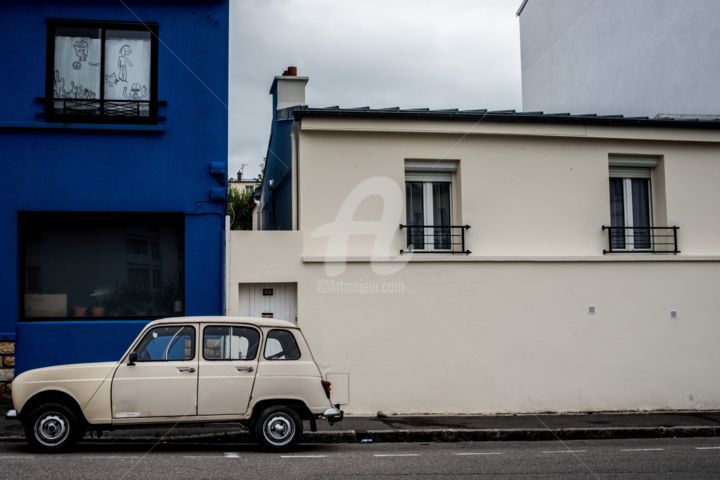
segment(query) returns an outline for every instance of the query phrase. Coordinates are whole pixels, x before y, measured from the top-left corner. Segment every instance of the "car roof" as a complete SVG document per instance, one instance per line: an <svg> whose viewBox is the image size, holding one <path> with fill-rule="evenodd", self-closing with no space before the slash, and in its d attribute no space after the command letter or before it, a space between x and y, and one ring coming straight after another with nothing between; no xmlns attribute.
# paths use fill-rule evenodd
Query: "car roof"
<svg viewBox="0 0 720 480"><path fill-rule="evenodd" d="M234 323L251 324L260 327L298 328L296 324L285 320L256 317L228 316L188 316L184 317L171 317L154 320L151 324L162 323L186 323L190 322L195 323Z"/></svg>

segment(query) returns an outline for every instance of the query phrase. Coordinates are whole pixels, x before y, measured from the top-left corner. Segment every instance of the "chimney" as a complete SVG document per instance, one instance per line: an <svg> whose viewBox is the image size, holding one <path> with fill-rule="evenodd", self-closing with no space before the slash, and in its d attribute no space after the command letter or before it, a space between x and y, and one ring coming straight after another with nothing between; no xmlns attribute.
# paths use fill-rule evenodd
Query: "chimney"
<svg viewBox="0 0 720 480"><path fill-rule="evenodd" d="M274 111L290 107L305 105L305 88L308 81L308 77L297 76L298 71L296 66L290 66L283 71L282 75L275 77L269 93L273 95L273 105Z"/></svg>

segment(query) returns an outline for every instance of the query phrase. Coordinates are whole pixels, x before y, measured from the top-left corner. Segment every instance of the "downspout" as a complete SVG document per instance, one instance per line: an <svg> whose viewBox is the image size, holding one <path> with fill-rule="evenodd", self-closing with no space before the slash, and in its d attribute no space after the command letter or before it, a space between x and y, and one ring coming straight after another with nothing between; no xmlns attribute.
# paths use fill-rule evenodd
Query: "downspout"
<svg viewBox="0 0 720 480"><path fill-rule="evenodd" d="M300 121L296 120L293 120L293 127L291 133L291 142L292 146L291 157L291 163L293 175L292 183L295 193L293 201L293 207L295 211L295 215L293 217L293 230L301 230L300 217L300 207L299 174L299 147L300 125Z"/></svg>
<svg viewBox="0 0 720 480"><path fill-rule="evenodd" d="M231 253L230 216L226 214L225 219L225 248L223 249L224 255L224 266L225 270L224 274L225 286L222 300L223 302L223 309L224 315L228 316L228 304L227 300L230 290L231 285L230 264Z"/></svg>

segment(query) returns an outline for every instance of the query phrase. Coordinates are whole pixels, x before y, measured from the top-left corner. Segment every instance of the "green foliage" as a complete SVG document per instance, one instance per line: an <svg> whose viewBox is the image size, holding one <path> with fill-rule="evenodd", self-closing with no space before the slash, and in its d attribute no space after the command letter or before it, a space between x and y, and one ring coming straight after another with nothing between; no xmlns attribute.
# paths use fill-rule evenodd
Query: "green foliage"
<svg viewBox="0 0 720 480"><path fill-rule="evenodd" d="M233 187L229 187L228 194L227 212L231 219L231 230L252 230L252 212L254 204L253 192L249 191L239 191Z"/></svg>
<svg viewBox="0 0 720 480"><path fill-rule="evenodd" d="M263 183L263 179L265 164L265 157L262 162L259 165L259 173L256 178L258 185L262 185Z"/></svg>

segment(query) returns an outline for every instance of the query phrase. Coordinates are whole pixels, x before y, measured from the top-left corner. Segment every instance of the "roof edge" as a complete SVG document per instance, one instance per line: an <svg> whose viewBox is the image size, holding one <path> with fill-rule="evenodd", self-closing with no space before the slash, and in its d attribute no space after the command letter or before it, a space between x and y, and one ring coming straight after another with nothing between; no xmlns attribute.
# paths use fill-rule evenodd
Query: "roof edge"
<svg viewBox="0 0 720 480"><path fill-rule="evenodd" d="M313 117L336 118L341 117L359 119L366 118L379 119L434 120L490 122L569 125L583 125L637 127L655 127L697 129L709 129L716 130L720 129L720 119L692 119L633 117L627 117L620 115L606 115L555 113L503 111L471 110L457 110L401 109L397 108L387 109L371 109L366 107L350 109L343 109L338 107L322 108L313 108L306 106L302 106L289 109L284 112L287 116L296 120Z"/></svg>

